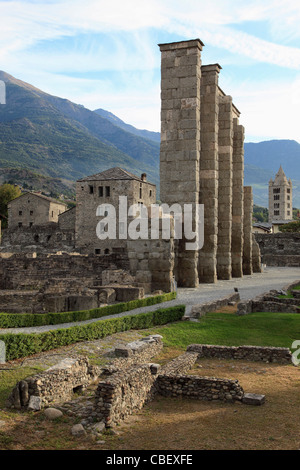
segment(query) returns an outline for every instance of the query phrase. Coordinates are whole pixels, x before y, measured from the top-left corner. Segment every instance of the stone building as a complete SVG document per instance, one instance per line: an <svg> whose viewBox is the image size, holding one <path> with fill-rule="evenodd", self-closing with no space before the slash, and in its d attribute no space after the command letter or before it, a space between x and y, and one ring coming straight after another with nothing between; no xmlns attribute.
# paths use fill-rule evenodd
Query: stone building
<svg viewBox="0 0 300 470"><path fill-rule="evenodd" d="M293 219L292 192L292 184L291 179L287 180L287 178L281 166L280 166L279 170L276 175L274 181L270 178L269 185L269 222L278 221L286 222Z"/></svg>
<svg viewBox="0 0 300 470"><path fill-rule="evenodd" d="M88 177L79 180L76 184L76 211L75 238L76 248L86 253L97 254L109 254L113 250L127 248L127 221L130 219L126 217L128 208L134 204L141 205L148 207L156 202L156 186L147 181L146 174L143 174L139 177L121 168L116 167ZM96 229L104 235L106 229L105 224L101 222L107 215L111 215L110 210L112 205L115 209L116 217L116 239L99 239L96 233ZM120 199L118 198L127 196L127 204L119 207ZM104 211L102 215L97 215L97 209L99 205L104 205Z"/></svg>
<svg viewBox="0 0 300 470"><path fill-rule="evenodd" d="M239 123L240 112L233 103L232 97L225 94L218 85L218 78L221 68L218 64L202 65L201 54L204 45L200 39L159 45L161 52L161 140L160 163L160 199L170 205L179 203L182 207L186 204L191 204L194 210L198 203L204 204L204 245L201 250L187 251L182 248L182 243L177 243L175 250L175 275L179 286L194 287L200 282L214 282L218 279L228 279L242 276L245 268L247 273L251 271L252 247L251 227L252 223L252 192L243 188L244 164L244 128ZM246 247L243 240L247 240Z"/></svg>
<svg viewBox="0 0 300 470"><path fill-rule="evenodd" d="M37 225L40 226L46 225L50 223L57 223L59 215L65 211L67 206L63 203L51 198L45 196L39 193L28 192L11 201L8 205L8 227L10 230L18 227L32 227Z"/></svg>

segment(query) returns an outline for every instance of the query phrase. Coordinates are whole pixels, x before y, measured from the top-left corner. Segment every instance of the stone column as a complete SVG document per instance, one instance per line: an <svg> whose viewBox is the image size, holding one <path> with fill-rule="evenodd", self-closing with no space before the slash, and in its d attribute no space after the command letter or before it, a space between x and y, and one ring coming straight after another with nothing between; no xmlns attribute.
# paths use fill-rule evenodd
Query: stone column
<svg viewBox="0 0 300 470"><path fill-rule="evenodd" d="M252 270L252 221L253 207L253 203L252 186L244 186L244 226L243 233L244 231L243 239L244 237L243 250L243 274L247 275L251 275L253 271Z"/></svg>
<svg viewBox="0 0 300 470"><path fill-rule="evenodd" d="M252 235L252 268L254 273L258 273L262 272L261 263L261 256L260 249L259 245L256 240L255 237L254 232Z"/></svg>
<svg viewBox="0 0 300 470"><path fill-rule="evenodd" d="M160 193L161 201L170 205L178 202L183 208L183 204L191 204L195 211L195 206L199 201L199 172L200 150L200 91L201 69L201 54L203 43L199 40L199 39L159 45L161 52L161 136L160 159ZM198 286L198 251L185 251L185 243L177 243L176 261L178 286L193 287Z"/></svg>
<svg viewBox="0 0 300 470"><path fill-rule="evenodd" d="M242 277L243 273L243 199L244 193L243 194L244 171L244 127L238 124L238 118L234 118L233 122L234 126L233 147L233 182L232 205L232 239L231 243L232 253L232 277Z"/></svg>
<svg viewBox="0 0 300 470"><path fill-rule="evenodd" d="M218 138L219 168L218 208L218 238L217 261L217 273L218 279L231 279L232 270L231 267L231 245L232 223L232 166L233 144L233 115L232 100L231 96L224 96L220 90L219 103L219 134Z"/></svg>
<svg viewBox="0 0 300 470"><path fill-rule="evenodd" d="M200 170L200 204L204 204L204 244L202 248L199 252L199 260L198 269L200 282L214 283L217 279L217 245L218 223L218 133L219 99L218 76L221 68L218 64L201 66L201 147Z"/></svg>

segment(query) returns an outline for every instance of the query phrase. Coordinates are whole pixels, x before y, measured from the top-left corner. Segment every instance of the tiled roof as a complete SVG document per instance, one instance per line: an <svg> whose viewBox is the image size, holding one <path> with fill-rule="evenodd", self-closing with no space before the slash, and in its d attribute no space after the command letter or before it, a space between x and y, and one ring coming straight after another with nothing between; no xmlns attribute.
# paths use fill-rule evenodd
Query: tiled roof
<svg viewBox="0 0 300 470"><path fill-rule="evenodd" d="M78 180L79 182L88 181L97 181L118 180L136 180L142 182L143 180L139 177L119 167L116 167L109 169L97 174L92 175Z"/></svg>
<svg viewBox="0 0 300 470"><path fill-rule="evenodd" d="M48 197L42 194L33 192L26 192L16 198L11 201L10 200L10 204L22 197L27 196L36 196L43 199L53 203L60 204L66 206L66 204L57 200L53 198Z"/></svg>

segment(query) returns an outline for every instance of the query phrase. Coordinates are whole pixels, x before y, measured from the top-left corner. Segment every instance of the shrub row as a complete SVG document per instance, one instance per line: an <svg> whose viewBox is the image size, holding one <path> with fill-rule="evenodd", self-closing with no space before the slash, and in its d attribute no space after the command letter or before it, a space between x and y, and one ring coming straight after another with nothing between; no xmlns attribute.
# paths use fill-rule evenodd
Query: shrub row
<svg viewBox="0 0 300 470"><path fill-rule="evenodd" d="M185 310L185 305L179 305L150 312L113 318L104 320L100 320L93 323L66 328L53 330L41 333L33 333L29 334L21 333L17 334L9 333L0 335L0 341L4 341L6 350L6 361L28 356L45 351L87 340L89 341L105 337L114 333L131 329L144 329L180 320L184 314Z"/></svg>
<svg viewBox="0 0 300 470"><path fill-rule="evenodd" d="M120 303L89 310L40 314L24 313L0 313L0 328L6 328L25 327L49 325L82 321L101 317L128 311L145 306L149 306L171 300L176 299L176 291L142 299L138 299L127 302Z"/></svg>

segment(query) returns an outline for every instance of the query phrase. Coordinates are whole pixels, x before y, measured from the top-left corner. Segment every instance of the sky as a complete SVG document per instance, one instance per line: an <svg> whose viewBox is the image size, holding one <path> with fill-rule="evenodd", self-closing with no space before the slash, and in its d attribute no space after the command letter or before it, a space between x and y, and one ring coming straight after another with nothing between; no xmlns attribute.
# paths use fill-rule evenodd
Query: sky
<svg viewBox="0 0 300 470"><path fill-rule="evenodd" d="M143 0L0 0L0 69L49 93L72 101L92 110L102 108L113 113L126 122L140 129L160 131L160 52L157 44L200 38L205 45L202 52L202 64L219 63L222 68L219 79L219 84L226 94L232 96L235 105L241 113L240 123L245 126L246 142L256 142L275 139L290 139L300 141L300 0Z"/></svg>

